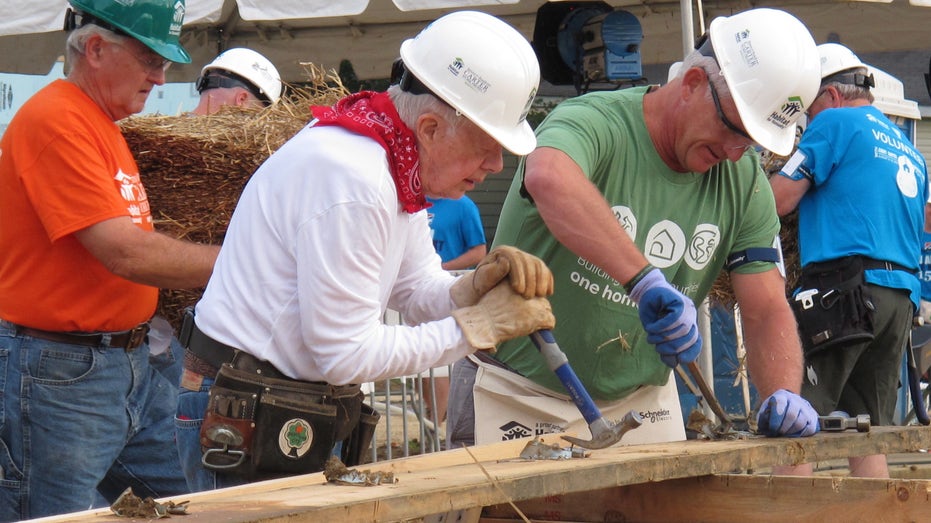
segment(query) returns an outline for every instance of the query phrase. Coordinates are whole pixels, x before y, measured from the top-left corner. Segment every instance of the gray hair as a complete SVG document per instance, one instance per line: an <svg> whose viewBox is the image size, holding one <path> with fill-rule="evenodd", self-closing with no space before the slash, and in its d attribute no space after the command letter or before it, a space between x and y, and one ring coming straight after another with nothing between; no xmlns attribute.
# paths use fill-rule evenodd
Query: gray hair
<svg viewBox="0 0 931 523"><path fill-rule="evenodd" d="M871 90L868 88L849 83L834 81L828 81L821 84L818 94L824 91L826 87L833 86L838 92L844 100L849 101L861 99L868 100L871 105L874 101L874 96ZM842 71L845 73L854 73L866 76L870 74L868 69L863 67Z"/></svg>
<svg viewBox="0 0 931 523"><path fill-rule="evenodd" d="M696 67L702 68L706 73L710 80L714 85L716 91L721 99L732 99L732 95L720 68L715 58L701 54L698 50L693 50L685 57L676 77L682 77L689 68ZM710 92L707 97L711 99Z"/></svg>
<svg viewBox="0 0 931 523"><path fill-rule="evenodd" d="M128 37L121 35L97 25L93 24L87 24L71 31L67 38L65 55L67 64L74 64L79 57L83 57L86 44L91 37L97 35L108 42L123 43Z"/></svg>
<svg viewBox="0 0 931 523"><path fill-rule="evenodd" d="M417 118L426 113L433 113L439 115L456 131L465 119L456 110L434 95L430 94L424 94L416 95L401 89L399 85L391 85L386 91L396 108L401 119L411 130L415 129Z"/></svg>

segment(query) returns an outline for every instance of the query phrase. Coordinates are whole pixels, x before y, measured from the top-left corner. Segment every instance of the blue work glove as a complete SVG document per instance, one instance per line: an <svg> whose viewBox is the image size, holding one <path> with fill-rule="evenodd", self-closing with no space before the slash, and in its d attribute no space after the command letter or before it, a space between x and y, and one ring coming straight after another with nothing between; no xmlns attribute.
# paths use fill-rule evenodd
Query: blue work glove
<svg viewBox="0 0 931 523"><path fill-rule="evenodd" d="M807 437L816 434L820 429L819 416L807 400L796 394L781 388L764 401L757 416L757 431L767 436Z"/></svg>
<svg viewBox="0 0 931 523"><path fill-rule="evenodd" d="M692 301L669 284L659 269L653 269L642 278L631 290L630 297L639 304L639 316L647 335L647 341L654 345L663 363L672 368L681 363L693 362L701 352L702 340L698 330L696 309Z"/></svg>

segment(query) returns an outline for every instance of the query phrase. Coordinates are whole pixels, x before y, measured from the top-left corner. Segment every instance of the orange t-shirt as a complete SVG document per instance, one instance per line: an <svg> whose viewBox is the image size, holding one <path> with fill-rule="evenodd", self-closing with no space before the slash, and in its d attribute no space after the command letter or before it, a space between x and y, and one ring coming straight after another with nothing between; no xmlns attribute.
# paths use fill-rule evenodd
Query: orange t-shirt
<svg viewBox="0 0 931 523"><path fill-rule="evenodd" d="M157 288L134 283L114 275L77 241L73 233L105 220L129 215L141 229L152 231L153 225L148 202L135 161L119 128L90 98L71 82L58 80L40 91L24 104L11 121L0 143L0 319L35 328L56 331L115 331L128 329L151 318L157 303Z"/></svg>

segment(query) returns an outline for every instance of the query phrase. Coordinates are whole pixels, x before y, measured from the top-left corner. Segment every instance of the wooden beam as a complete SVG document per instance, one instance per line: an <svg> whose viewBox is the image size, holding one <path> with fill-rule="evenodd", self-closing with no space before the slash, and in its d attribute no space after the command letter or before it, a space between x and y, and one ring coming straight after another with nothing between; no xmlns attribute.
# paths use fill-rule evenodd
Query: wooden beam
<svg viewBox="0 0 931 523"><path fill-rule="evenodd" d="M815 477L798 477L750 475L718 475L670 480L657 483L641 484L589 492L560 495L517 503L517 507L532 521L576 521L580 522L633 521L644 523L686 523L698 520L722 523L780 523L788 521L887 521L891 517L896 521L926 521L931 480L843 478L819 476ZM481 523L496 523L523 521L509 504L485 507Z"/></svg>
<svg viewBox="0 0 931 523"><path fill-rule="evenodd" d="M183 523L206 522L400 521L455 511L580 492L588 492L615 487L734 472L751 472L777 465L786 465L864 455L912 452L931 447L931 432L925 427L878 427L867 433L822 433L810 438L755 438L732 441L692 441L647 445L619 446L591 452L588 458L557 461L522 461L517 458L527 439L388 461L372 465L368 469L394 472L398 483L371 487L341 486L326 483L321 473L282 479L172 498L175 502L190 500L189 512ZM95 523L124 520L110 515L106 509L73 514L42 520L46 522L65 521ZM551 435L544 438L544 444L559 441Z"/></svg>

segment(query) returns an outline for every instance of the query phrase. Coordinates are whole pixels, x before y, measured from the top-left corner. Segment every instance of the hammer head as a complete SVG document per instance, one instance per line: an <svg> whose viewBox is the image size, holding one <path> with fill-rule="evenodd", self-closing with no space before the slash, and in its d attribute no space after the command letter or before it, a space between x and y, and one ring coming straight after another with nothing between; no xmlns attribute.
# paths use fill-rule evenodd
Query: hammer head
<svg viewBox="0 0 931 523"><path fill-rule="evenodd" d="M819 416L819 421L822 431L831 432L839 432L854 429L860 432L869 432L871 421L869 414L862 414L855 417L851 417L845 412L839 411L835 411L827 416Z"/></svg>
<svg viewBox="0 0 931 523"><path fill-rule="evenodd" d="M631 410L619 421L611 422L602 417L589 424L589 427L592 433L592 440L585 440L570 436L562 436L563 439L572 444L587 449L594 450L606 448L618 443L626 432L642 425L642 418L637 411Z"/></svg>

